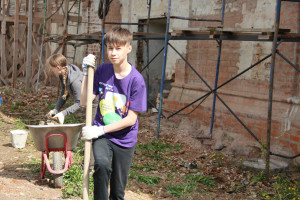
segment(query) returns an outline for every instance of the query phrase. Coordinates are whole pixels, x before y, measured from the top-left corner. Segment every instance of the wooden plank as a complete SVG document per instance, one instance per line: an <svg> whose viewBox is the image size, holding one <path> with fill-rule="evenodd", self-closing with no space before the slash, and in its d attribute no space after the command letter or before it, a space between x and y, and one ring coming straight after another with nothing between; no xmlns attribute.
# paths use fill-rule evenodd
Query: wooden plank
<svg viewBox="0 0 300 200"><path fill-rule="evenodd" d="M0 75L0 80L5 84L3 85L8 85L8 84L4 78Z"/></svg>
<svg viewBox="0 0 300 200"><path fill-rule="evenodd" d="M37 14L35 13L34 17L33 15L32 23L35 24L43 24L44 17L42 12ZM53 23L62 24L64 23L64 16L62 15L55 16L57 15L53 16L52 16L50 20L49 18L49 22ZM22 24L26 24L28 23L28 19L27 15L19 15L19 23ZM15 20L15 16L6 16L6 21L9 22L13 23ZM77 17L75 16L69 16L69 21L73 22L77 22ZM0 15L0 21L4 20L3 19L2 15L1 17ZM82 17L79 17L79 21L81 21Z"/></svg>
<svg viewBox="0 0 300 200"><path fill-rule="evenodd" d="M46 44L45 47L45 54L46 60L51 54L51 46L48 44ZM46 28L45 26L46 30L46 33L51 33L51 24L50 22L52 21L48 20L46 22ZM47 1L47 8L50 8L50 1ZM46 17L47 15L47 19L48 18L50 14L49 13L48 11ZM47 78L46 79L47 81Z"/></svg>
<svg viewBox="0 0 300 200"><path fill-rule="evenodd" d="M174 29L173 30L174 33L192 32L201 32L212 31L229 32L244 32L257 33L261 33L274 32L274 29L270 28L228 28L210 27L206 27L204 28L194 28ZM282 33L286 32L290 32L290 29L281 29L278 31Z"/></svg>
<svg viewBox="0 0 300 200"><path fill-rule="evenodd" d="M1 17L3 18L1 24L1 73L2 77L6 75L7 74L7 70L6 53L6 22L5 11L6 13L5 4L5 0L2 0L1 3L2 12Z"/></svg>
<svg viewBox="0 0 300 200"><path fill-rule="evenodd" d="M25 87L25 91L28 92L29 92L31 85L31 81L30 83L32 68L31 70L32 61L31 63L32 55L32 20L33 4L33 0L29 0L28 18L27 33L27 50L26 65L26 72Z"/></svg>
<svg viewBox="0 0 300 200"><path fill-rule="evenodd" d="M63 35L67 35L68 33L68 12L65 12L64 19ZM67 55L67 46L64 42L64 39L63 42L62 51L63 55ZM64 10L69 10L69 0L65 0L64 3Z"/></svg>
<svg viewBox="0 0 300 200"><path fill-rule="evenodd" d="M18 40L19 26L19 13L21 5L21 4L20 0L16 0L15 3L15 13L14 30L14 41L13 58L13 62L12 69L13 67L12 74L12 87L15 88L16 86L17 73L18 55L19 51L18 47L18 43L19 39Z"/></svg>

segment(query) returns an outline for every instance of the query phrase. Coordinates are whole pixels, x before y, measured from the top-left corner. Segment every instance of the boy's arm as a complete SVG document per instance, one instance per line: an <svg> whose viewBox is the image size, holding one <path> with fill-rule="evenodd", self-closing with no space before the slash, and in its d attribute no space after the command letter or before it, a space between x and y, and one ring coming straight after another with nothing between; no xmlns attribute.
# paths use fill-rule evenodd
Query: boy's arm
<svg viewBox="0 0 300 200"><path fill-rule="evenodd" d="M80 100L80 105L82 106L86 106L87 100L87 83L88 81L87 76L83 76L81 87ZM93 93L92 100L94 100L96 96L95 93L94 95Z"/></svg>
<svg viewBox="0 0 300 200"><path fill-rule="evenodd" d="M124 118L118 121L111 124L107 125L104 126L104 132L107 133L118 131L128 127L134 125L136 121L138 116L138 112L132 111L133 110L128 110L128 115Z"/></svg>

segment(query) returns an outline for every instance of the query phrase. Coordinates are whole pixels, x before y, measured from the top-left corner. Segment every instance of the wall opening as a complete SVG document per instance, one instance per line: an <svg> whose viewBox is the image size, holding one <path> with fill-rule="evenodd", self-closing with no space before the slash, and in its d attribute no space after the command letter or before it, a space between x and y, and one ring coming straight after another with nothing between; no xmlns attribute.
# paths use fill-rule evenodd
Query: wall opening
<svg viewBox="0 0 300 200"><path fill-rule="evenodd" d="M157 105L157 99L161 89L161 82L163 63L164 56L163 51L150 63L149 68L149 94L148 103L150 101L149 108L153 107ZM137 58L138 68L141 69L147 64L147 47L145 41L139 40L138 45ZM159 18L159 19L154 18L150 19L149 26L149 33L160 33L164 34L166 29L166 19ZM164 40L149 40L149 62L164 46ZM171 80L165 80L164 85L164 90L171 90ZM139 26L139 32L147 32L147 26ZM147 79L146 69L142 73L146 82ZM139 23L145 23L148 21L144 19L139 21Z"/></svg>

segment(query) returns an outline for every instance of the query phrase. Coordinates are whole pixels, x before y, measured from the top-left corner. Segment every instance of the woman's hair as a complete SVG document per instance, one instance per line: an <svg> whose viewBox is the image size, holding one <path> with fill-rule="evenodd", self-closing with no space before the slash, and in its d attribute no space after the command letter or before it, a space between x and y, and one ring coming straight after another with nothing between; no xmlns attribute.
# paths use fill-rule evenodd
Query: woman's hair
<svg viewBox="0 0 300 200"><path fill-rule="evenodd" d="M106 44L119 44L124 45L128 43L129 44L131 44L133 38L132 34L128 29L117 26L116 26L106 33L104 37Z"/></svg>
<svg viewBox="0 0 300 200"><path fill-rule="evenodd" d="M47 67L54 67L58 66L62 67L66 67L68 63L66 57L64 55L60 54L54 54L52 55L47 59L46 63Z"/></svg>
<svg viewBox="0 0 300 200"><path fill-rule="evenodd" d="M68 91L66 85L67 75L68 67L67 69L68 62L65 56L61 54L53 54L55 55L51 55L48 59L47 58L46 65L49 70L51 67L55 67L60 66L62 71L63 81L63 83L65 87L65 91L63 96L61 97L65 100L68 94Z"/></svg>

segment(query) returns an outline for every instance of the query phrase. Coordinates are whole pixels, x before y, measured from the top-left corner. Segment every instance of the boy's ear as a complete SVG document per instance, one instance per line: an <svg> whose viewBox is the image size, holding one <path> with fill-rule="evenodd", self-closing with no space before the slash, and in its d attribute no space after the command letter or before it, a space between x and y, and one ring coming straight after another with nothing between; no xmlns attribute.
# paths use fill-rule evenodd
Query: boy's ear
<svg viewBox="0 0 300 200"><path fill-rule="evenodd" d="M128 49L129 50L128 52L129 54L132 50L132 46L133 45L129 44Z"/></svg>

